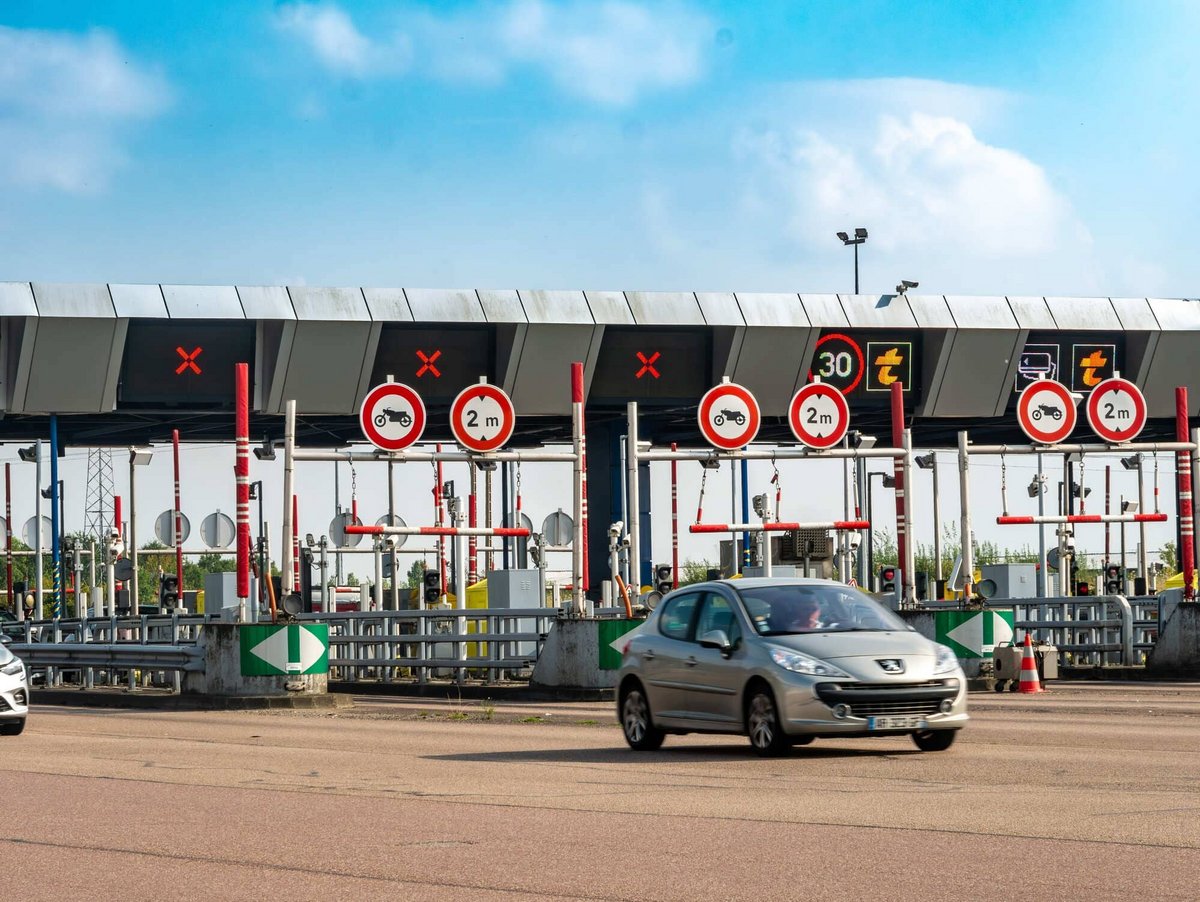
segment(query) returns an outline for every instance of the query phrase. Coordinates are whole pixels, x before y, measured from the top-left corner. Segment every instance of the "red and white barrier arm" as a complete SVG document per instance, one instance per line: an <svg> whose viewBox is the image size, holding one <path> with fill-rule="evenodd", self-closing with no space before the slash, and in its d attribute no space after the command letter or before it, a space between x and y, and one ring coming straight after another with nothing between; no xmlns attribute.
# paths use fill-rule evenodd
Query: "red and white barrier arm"
<svg viewBox="0 0 1200 902"><path fill-rule="evenodd" d="M441 526L416 527L408 526L346 525L344 532L348 535L426 535L451 537L456 536L493 536L526 537L530 536L530 530L523 527L496 527L492 528L482 527L478 528Z"/></svg>
<svg viewBox="0 0 1200 902"><path fill-rule="evenodd" d="M1097 514L1061 515L1034 515L1030 516L1004 515L995 518L998 525L1007 525L1059 524L1063 523L1076 524L1099 523L1132 523L1165 522L1169 519L1165 513L1133 513L1104 515Z"/></svg>
<svg viewBox="0 0 1200 902"><path fill-rule="evenodd" d="M856 531L870 529L870 523L866 520L851 520L849 521L800 522L771 522L755 524L722 524L694 523L689 528L690 533L758 532L780 532L804 529L820 529L844 531Z"/></svg>

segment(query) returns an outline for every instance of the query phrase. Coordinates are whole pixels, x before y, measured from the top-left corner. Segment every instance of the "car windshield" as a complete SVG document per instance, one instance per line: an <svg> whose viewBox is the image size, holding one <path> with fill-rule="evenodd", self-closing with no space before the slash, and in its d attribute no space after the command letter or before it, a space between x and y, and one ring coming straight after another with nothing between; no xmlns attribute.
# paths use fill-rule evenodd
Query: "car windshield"
<svg viewBox="0 0 1200 902"><path fill-rule="evenodd" d="M858 590L847 586L810 584L785 584L738 589L751 621L759 635L778 635L859 630L886 631L908 629L907 625L893 612Z"/></svg>

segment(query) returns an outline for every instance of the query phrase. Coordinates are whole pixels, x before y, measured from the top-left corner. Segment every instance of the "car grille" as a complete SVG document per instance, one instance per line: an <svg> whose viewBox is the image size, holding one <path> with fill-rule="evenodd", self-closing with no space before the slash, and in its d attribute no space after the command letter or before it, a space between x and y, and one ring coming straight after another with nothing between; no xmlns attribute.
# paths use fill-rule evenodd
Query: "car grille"
<svg viewBox="0 0 1200 902"><path fill-rule="evenodd" d="M4 697L0 695L0 712L12 710L12 708Z"/></svg>
<svg viewBox="0 0 1200 902"><path fill-rule="evenodd" d="M844 704L850 708L850 716L862 717L882 715L931 715L938 712L942 700L955 698L959 690L959 680L949 679L906 684L822 683L817 685L816 692L819 698L828 705Z"/></svg>

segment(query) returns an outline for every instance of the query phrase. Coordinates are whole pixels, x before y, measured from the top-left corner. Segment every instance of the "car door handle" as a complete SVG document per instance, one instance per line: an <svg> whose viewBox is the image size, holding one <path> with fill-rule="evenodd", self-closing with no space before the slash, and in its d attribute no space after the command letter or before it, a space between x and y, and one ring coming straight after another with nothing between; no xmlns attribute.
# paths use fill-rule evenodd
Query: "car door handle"
<svg viewBox="0 0 1200 902"><path fill-rule="evenodd" d="M648 661L652 660L656 657L653 651L650 650L643 653L643 660Z"/></svg>
<svg viewBox="0 0 1200 902"><path fill-rule="evenodd" d="M690 656L683 662L685 666L692 667L696 666L699 662L694 656Z"/></svg>

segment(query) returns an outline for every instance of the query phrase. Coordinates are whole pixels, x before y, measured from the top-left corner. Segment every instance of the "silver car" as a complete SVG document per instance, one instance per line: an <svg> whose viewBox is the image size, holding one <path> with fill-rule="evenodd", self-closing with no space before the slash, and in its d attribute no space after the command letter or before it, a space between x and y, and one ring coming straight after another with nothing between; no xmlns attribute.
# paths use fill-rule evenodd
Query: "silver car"
<svg viewBox="0 0 1200 902"><path fill-rule="evenodd" d="M758 754L775 755L819 737L910 736L921 751L947 750L968 720L965 676L953 651L920 635L896 614L858 590L833 581L809 579L740 579L693 584L666 595L626 645L617 685L618 716L627 742L634 750L658 749L667 733L713 732L746 734Z"/></svg>
<svg viewBox="0 0 1200 902"><path fill-rule="evenodd" d="M30 693L27 671L22 661L9 650L6 640L0 643L0 735L19 735L24 729L27 716Z"/></svg>

